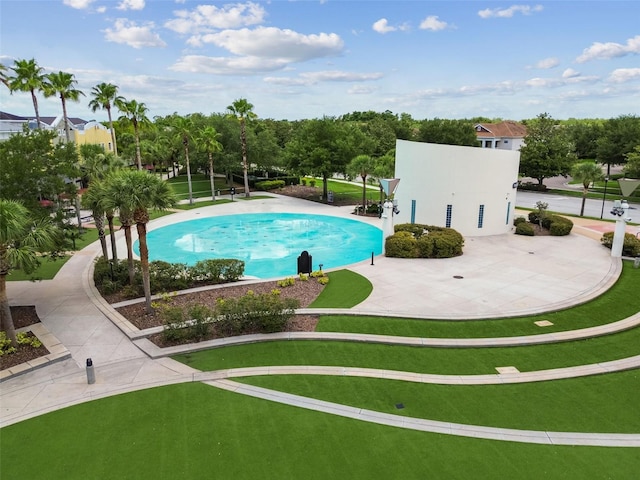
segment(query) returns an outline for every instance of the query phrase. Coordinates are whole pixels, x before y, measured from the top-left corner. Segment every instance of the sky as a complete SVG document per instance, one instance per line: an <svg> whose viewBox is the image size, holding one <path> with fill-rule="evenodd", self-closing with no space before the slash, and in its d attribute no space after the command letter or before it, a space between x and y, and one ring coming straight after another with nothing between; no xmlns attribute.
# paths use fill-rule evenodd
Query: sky
<svg viewBox="0 0 640 480"><path fill-rule="evenodd" d="M35 59L45 72L62 71L73 73L86 97L67 106L69 115L89 119L106 120L106 113L88 109L91 88L104 81L118 85L120 95L146 104L150 116L222 113L236 99L247 98L260 118L296 120L371 110L410 114L415 119L483 117L522 120L547 112L554 118L607 118L640 113L640 1L491 1L287 0L224 2L197 0L0 0L0 62L9 68L16 59ZM1 110L18 115L34 115L30 94L0 89ZM60 101L39 96L40 114L54 116L61 113Z"/></svg>

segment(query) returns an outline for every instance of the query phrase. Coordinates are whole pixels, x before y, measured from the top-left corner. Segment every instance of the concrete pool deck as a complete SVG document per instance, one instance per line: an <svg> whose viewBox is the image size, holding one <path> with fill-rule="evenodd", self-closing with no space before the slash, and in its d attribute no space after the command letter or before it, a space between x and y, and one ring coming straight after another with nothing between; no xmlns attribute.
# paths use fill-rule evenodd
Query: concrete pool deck
<svg viewBox="0 0 640 480"><path fill-rule="evenodd" d="M605 291L619 277L620 261L610 259L609 252L588 236L573 234L567 237L522 237L513 235L467 238L464 256L446 260L411 261L380 257L348 267L370 279L375 287L372 295L353 310L359 313L379 313L437 318L474 318L542 312L583 302ZM70 258L54 280L36 282L8 282L8 295L12 305L35 305L43 324L68 351L71 357L5 380L1 383L0 404L0 427L54 410L93 399L152 386L182 382L195 371L167 358L151 360L99 309L91 289L89 274L93 260L100 250L97 242ZM354 218L351 207L334 207L292 198L273 195L270 199L241 200L231 203L182 212L154 220L149 229L210 214L216 215L253 212L298 212ZM85 361L88 357L93 359L97 379L95 384L87 385ZM125 257L124 239L118 241L120 258ZM378 224L382 220L375 218L363 218L367 223ZM593 231L586 227L579 227L588 233Z"/></svg>

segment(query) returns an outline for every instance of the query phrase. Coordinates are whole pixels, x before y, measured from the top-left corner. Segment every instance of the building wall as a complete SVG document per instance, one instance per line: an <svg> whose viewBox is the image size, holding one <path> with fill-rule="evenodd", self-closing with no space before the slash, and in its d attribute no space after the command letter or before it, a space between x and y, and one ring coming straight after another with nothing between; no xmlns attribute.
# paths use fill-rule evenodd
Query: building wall
<svg viewBox="0 0 640 480"><path fill-rule="evenodd" d="M85 144L95 144L100 145L104 148L105 152L114 152L113 148L111 135L109 129L97 122L92 121L85 124L83 130L74 130L73 132L75 136L74 141L79 146Z"/></svg>
<svg viewBox="0 0 640 480"><path fill-rule="evenodd" d="M395 216L395 223L416 223L452 227L465 236L483 236L507 233L512 230L516 196L520 153L515 151L434 144L396 140L396 153L395 177L400 179L395 195L400 213ZM450 215L450 225L446 225L448 211Z"/></svg>

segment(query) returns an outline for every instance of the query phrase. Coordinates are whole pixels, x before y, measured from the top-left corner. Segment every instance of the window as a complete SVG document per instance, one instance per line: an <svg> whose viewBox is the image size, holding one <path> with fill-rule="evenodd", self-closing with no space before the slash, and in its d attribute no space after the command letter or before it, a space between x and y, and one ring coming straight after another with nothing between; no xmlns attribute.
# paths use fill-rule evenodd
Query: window
<svg viewBox="0 0 640 480"><path fill-rule="evenodd" d="M483 204L482 203L479 207L478 220L478 228L483 228L483 223L484 209L485 205Z"/></svg>
<svg viewBox="0 0 640 480"><path fill-rule="evenodd" d="M416 207L416 200L412 200L411 203L411 222L412 224L415 223Z"/></svg>
<svg viewBox="0 0 640 480"><path fill-rule="evenodd" d="M508 140L503 140L503 142L504 144L508 144Z"/></svg>
<svg viewBox="0 0 640 480"><path fill-rule="evenodd" d="M511 206L511 202L508 202L507 208L506 219L506 223L508 226L509 222L510 212Z"/></svg>
<svg viewBox="0 0 640 480"><path fill-rule="evenodd" d="M447 205L446 216L446 227L449 228L451 227L452 211L452 205L448 204L450 205Z"/></svg>
<svg viewBox="0 0 640 480"><path fill-rule="evenodd" d="M112 149L112 145L110 141L108 144L108 150L111 151Z"/></svg>

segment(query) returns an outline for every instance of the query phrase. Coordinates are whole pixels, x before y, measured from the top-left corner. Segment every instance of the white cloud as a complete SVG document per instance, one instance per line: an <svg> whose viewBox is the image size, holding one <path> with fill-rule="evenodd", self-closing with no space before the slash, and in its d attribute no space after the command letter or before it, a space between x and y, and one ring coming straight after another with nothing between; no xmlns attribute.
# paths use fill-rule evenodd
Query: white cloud
<svg viewBox="0 0 640 480"><path fill-rule="evenodd" d="M140 10L144 9L145 5L145 0L122 0L116 8L119 10Z"/></svg>
<svg viewBox="0 0 640 480"><path fill-rule="evenodd" d="M589 47L583 50L583 53L576 60L576 62L581 63L597 59L609 59L629 55L640 54L640 34L627 40L626 44L622 44L611 42L603 43L595 42Z"/></svg>
<svg viewBox="0 0 640 480"><path fill-rule="evenodd" d="M524 15L528 15L539 12L543 10L543 5L528 6L530 5L513 5L509 7L504 9L503 8L485 9L478 12L479 16L484 19L491 18L509 18L513 17L516 13L520 13Z"/></svg>
<svg viewBox="0 0 640 480"><path fill-rule="evenodd" d="M212 32L214 30L226 29L244 27L263 23L266 13L264 9L261 5L250 2L245 3L229 4L221 7L217 7L213 5L199 5L193 11L183 10L174 11L176 18L168 21L164 25L165 27L182 34L191 34Z"/></svg>
<svg viewBox="0 0 640 480"><path fill-rule="evenodd" d="M386 18L382 18L377 21L373 23L372 28L375 31L382 34L395 31L397 30L397 28L392 26L388 25L388 21Z"/></svg>
<svg viewBox="0 0 640 480"><path fill-rule="evenodd" d="M322 82L353 82L374 81L383 77L383 73L359 73L339 71L321 71L319 72L307 72L300 74L297 78L289 77L268 77L264 78L265 82L278 85L297 86L304 86L313 85Z"/></svg>
<svg viewBox="0 0 640 480"><path fill-rule="evenodd" d="M335 56L342 52L344 44L339 35L322 33L318 34L304 35L291 30L271 27L259 27L255 29L225 30L218 33L203 35L199 41L206 43L210 43L223 48L236 55L280 59L289 62L300 62L316 58Z"/></svg>
<svg viewBox="0 0 640 480"><path fill-rule="evenodd" d="M101 13L105 13L107 11L107 7L105 6L101 6L96 8L96 12Z"/></svg>
<svg viewBox="0 0 640 480"><path fill-rule="evenodd" d="M166 43L162 40L158 34L153 32L154 25L152 21L140 26L134 22L124 19L117 19L114 23L114 29L108 28L104 30L106 40L112 42L126 44L137 49L145 47L166 47Z"/></svg>
<svg viewBox="0 0 640 480"><path fill-rule="evenodd" d="M85 9L89 7L91 3L92 3L96 0L63 0L63 4L67 6L71 7L75 9Z"/></svg>
<svg viewBox="0 0 640 480"><path fill-rule="evenodd" d="M361 85L357 85L352 87L347 90L347 93L354 95L362 95L374 93L377 89L369 86Z"/></svg>
<svg viewBox="0 0 640 480"><path fill-rule="evenodd" d="M286 67L289 62L287 60L275 58L261 58L253 56L235 57L230 58L224 57L210 57L199 55L187 55L180 58L170 69L175 71L221 75L252 75L280 70Z"/></svg>
<svg viewBox="0 0 640 480"><path fill-rule="evenodd" d="M444 29L448 27L447 22L441 21L438 16L428 16L422 21L420 25L420 29L434 31L439 31Z"/></svg>
<svg viewBox="0 0 640 480"><path fill-rule="evenodd" d="M574 78L580 76L581 74L577 71L571 68L567 68L562 74L562 78L568 79L569 78Z"/></svg>
<svg viewBox="0 0 640 480"><path fill-rule="evenodd" d="M559 65L560 62L559 62L558 58L552 57L551 58L547 58L539 61L535 64L535 68L542 69L550 69L555 67Z"/></svg>
<svg viewBox="0 0 640 480"><path fill-rule="evenodd" d="M608 79L611 82L618 83L622 83L630 81L637 79L640 79L640 68L621 68L613 71L610 75Z"/></svg>

